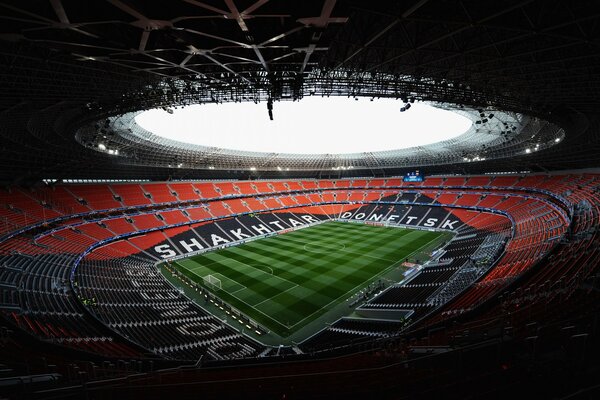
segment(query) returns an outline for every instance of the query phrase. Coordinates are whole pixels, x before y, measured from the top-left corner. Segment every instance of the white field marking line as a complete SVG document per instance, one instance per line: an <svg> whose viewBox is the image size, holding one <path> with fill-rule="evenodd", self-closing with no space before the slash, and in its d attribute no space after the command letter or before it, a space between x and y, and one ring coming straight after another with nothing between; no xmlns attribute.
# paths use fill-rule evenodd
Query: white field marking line
<svg viewBox="0 0 600 400"><path fill-rule="evenodd" d="M347 295L348 293L353 292L359 287L367 283L375 280L392 269L403 260L398 260L385 269L379 273L373 276L369 279L357 285L353 288L320 308L304 318L288 328L293 329L294 327L313 315L332 304L332 303L336 302L341 298ZM436 240L440 237L438 236L411 253L404 258L407 258L418 252L425 247L435 240Z"/></svg>
<svg viewBox="0 0 600 400"><path fill-rule="evenodd" d="M287 329L287 327L278 320L267 314L256 308L245 301L236 296L231 295L240 301L241 302L245 304L252 309L253 309L266 317L274 322L278 324L282 327Z"/></svg>
<svg viewBox="0 0 600 400"><path fill-rule="evenodd" d="M276 323L285 329L288 329L288 326L287 326L271 315L265 313L259 309L236 296L232 295L234 297L252 309L267 317L267 318ZM271 300L274 296L263 301ZM277 294L280 294L284 292L281 292ZM289 290L288 288L286 291Z"/></svg>
<svg viewBox="0 0 600 400"><path fill-rule="evenodd" d="M359 254L361 258L362 257L365 257L377 260L381 260L393 263L398 261L394 260L390 260L386 258L378 257L367 254L362 254L355 252L348 251L349 254Z"/></svg>
<svg viewBox="0 0 600 400"><path fill-rule="evenodd" d="M330 252L344 251L350 254L358 255L360 257L365 257L377 260L387 261L385 262L394 263L398 260L392 260L385 258L362 253L358 251L353 251L347 248L346 244L342 243L343 248L331 249L326 248L331 245L329 243L325 244L318 242L311 241L303 245L304 250L314 254L322 254ZM314 245L319 246L325 249L323 251L317 250L312 250L307 247ZM371 233L358 232L360 235L372 237ZM412 230L399 237L401 240L410 234ZM334 246L340 243L332 243L331 246ZM345 223L339 223L345 225ZM298 241L295 242L298 243Z"/></svg>
<svg viewBox="0 0 600 400"><path fill-rule="evenodd" d="M190 268L188 268L176 261L177 264L189 271L193 274L202 279L205 278L197 273L195 271L201 268L207 268L213 271L215 270L207 267L215 264L219 264L219 261L215 261L205 265L200 264L195 261L191 259L186 260L194 262L197 266ZM234 292L247 288L246 286L216 271L212 274L217 274L226 279L235 283L242 287L242 289L235 290ZM220 289L224 291L231 294L230 292L223 288Z"/></svg>
<svg viewBox="0 0 600 400"><path fill-rule="evenodd" d="M257 308L258 305L271 300L278 295L299 286L299 285L287 280L283 278L278 278L286 281L290 283L296 285L289 288L282 292L280 292L273 296L266 299L255 305L252 305L238 297L233 294L238 292L237 290L233 293L225 291L234 297L239 301L245 304L249 307L262 314L282 327L288 330L288 327L284 324L272 316L265 313ZM230 278L226 277L228 279L244 287L244 288L239 290L248 289L244 285ZM241 264L257 269L251 266L236 260L232 260ZM193 274L201 278L203 278L195 272L190 270ZM207 265L217 264L220 262L216 261L212 263ZM304 320L305 318L292 326L293 327ZM198 264L199 267L204 267L202 264ZM264 273L265 272L259 269L258 270ZM220 275L225 277L224 275L220 274Z"/></svg>
<svg viewBox="0 0 600 400"><path fill-rule="evenodd" d="M247 264L243 262L233 259L231 259L231 260L243 265L247 266L254 269L266 274L269 275L268 273L252 265ZM298 285L293 282L286 279L278 276L279 275L269 274L272 276L280 280L285 281L293 285Z"/></svg>
<svg viewBox="0 0 600 400"><path fill-rule="evenodd" d="M333 222L329 225L331 223L326 223L318 225L305 229L301 229L295 232L301 232L306 235L311 234L318 230L319 230L319 233L335 232L339 232L344 233L350 232L355 235L370 235L373 231L368 231L364 229L353 229L364 226L366 225L362 224L349 224L345 222ZM350 229L349 226L353 226ZM319 227L320 229L314 229ZM298 235L292 235L295 236L300 236Z"/></svg>
<svg viewBox="0 0 600 400"><path fill-rule="evenodd" d="M234 297L239 301L245 304L249 307L257 311L270 319L284 328L287 329L287 326L278 320L256 308L256 305L252 305L233 294L245 289L251 290L242 284L233 279L229 278L222 274L218 273L218 274L227 279L243 287L240 289L233 292L229 292L225 289L221 289ZM257 304L261 304L264 302L272 299L278 295L299 286L299 285L292 282L283 278L273 275L274 276L281 280L286 281L295 286L291 287L282 292L277 293L277 294L262 301ZM236 260L230 259L244 265L257 269L257 268L253 267L242 262ZM203 277L198 274L191 269L188 269L195 275L202 279ZM205 266L216 264L220 261L216 261L211 263ZM198 265L197 269L200 267L206 267L203 265L196 263ZM258 270L264 273L266 273L259 269Z"/></svg>
<svg viewBox="0 0 600 400"><path fill-rule="evenodd" d="M252 307L256 308L260 305L268 301L272 301L276 297L293 289L300 286L300 285L294 283L284 278L277 277L280 279L282 279L295 285L285 290L256 304ZM374 256L370 256L362 254L362 256L365 256L386 261L391 262L397 262L388 259L380 258ZM310 244L315 244L313 241L308 243L304 244L304 250L315 253L324 253L322 252L315 252L310 250L305 247ZM241 262L237 260L232 260L237 262L248 266L257 269L251 265ZM346 245L342 243L344 247L340 249L332 250L335 251L342 251L346 249ZM359 253L353 252L348 252L351 254L357 254ZM284 326L282 323L276 320L279 323ZM264 271L259 269L262 273ZM275 319L272 316L271 319ZM320 245L323 247L325 245ZM235 297L239 299L236 295Z"/></svg>
<svg viewBox="0 0 600 400"><path fill-rule="evenodd" d="M271 301L272 300L276 297L282 294L299 286L297 283L296 285L285 290L271 297L267 298L264 300L254 305L255 308L267 301Z"/></svg>
<svg viewBox="0 0 600 400"><path fill-rule="evenodd" d="M233 294L239 291L231 292L225 291L240 301L264 315L268 317L282 326L282 327L287 328L285 325L278 320L264 313L260 310L256 308L258 304L261 304L272 299L280 294L299 286L299 285L284 278L282 278L276 275L272 275L280 280L285 281L293 285L287 289L254 305L251 305ZM263 273L267 274L266 272L260 269L253 266L237 260L233 259L228 259L233 261L246 266L257 270ZM242 286L247 289L251 290L235 280L228 277L222 274L218 274Z"/></svg>
<svg viewBox="0 0 600 400"><path fill-rule="evenodd" d="M224 290L229 294L252 309L260 313L283 328L288 330L288 326L280 322L279 320L268 314L266 314L254 306L250 304L231 293ZM244 286L243 288L235 291L236 294L239 290L248 289L248 288L235 280L228 278L221 274L218 274L236 283L241 286ZM177 264L184 268L185 268L193 274L202 279L202 276L199 275L191 269L187 268L180 264L176 261ZM274 296L262 301L260 304L284 292L279 292ZM219 264L219 261L216 261L206 265ZM203 265L196 263L199 266L194 268L197 269L200 267L204 267ZM294 283L283 278L279 278L289 282ZM241 264L248 265L240 261L238 262ZM300 285L294 284L296 288ZM289 288L284 291L292 289L293 288ZM295 327L298 323L294 324ZM265 272L260 270L258 271Z"/></svg>
<svg viewBox="0 0 600 400"><path fill-rule="evenodd" d="M304 250L312 253L319 254L327 253L328 251L332 252L337 251L343 251L349 254L353 254L357 255L361 257L365 257L373 259L386 261L391 263L397 260L392 260L385 258L362 253L359 251L354 251L348 248L344 242L340 244L344 247L335 249L326 249L329 244L323 244L312 242L310 242L303 245ZM306 247L308 245L312 246L316 244L317 248L319 246L326 248L322 251L316 250L312 250ZM399 238L404 238L405 234Z"/></svg>
<svg viewBox="0 0 600 400"><path fill-rule="evenodd" d="M350 254L355 254L361 257L365 257L377 260L380 260L392 263L396 263L396 260L391 260L386 258L373 256L371 255L349 250L344 243L342 243L343 247L340 249L329 250L332 251L344 251ZM305 246L310 245L314 245L324 247L328 246L329 244L324 245L319 242L312 242L305 243L303 247L305 251L317 254L322 254L328 251L318 251L310 250ZM196 262L192 259L189 260L199 265L193 268L208 267L215 264L219 264L219 261L215 261L205 265L202 265ZM230 258L227 260L231 260L258 270L262 272L266 272L253 266L237 260ZM298 286L294 283L286 279L273 274L272 268L266 266L272 270L271 274L279 279L284 280L292 284ZM230 280L243 286L242 284L222 274L219 274ZM405 236L410 235L411 231L406 234L399 237L404 238ZM416 250L415 252L411 253L406 257L408 257L413 254L420 250ZM423 246L423 247L430 243L430 242ZM345 225L345 223L339 223Z"/></svg>
<svg viewBox="0 0 600 400"><path fill-rule="evenodd" d="M218 272L214 272L230 281L231 281L243 287L239 289L232 292L222 289L231 295L240 291L244 289L250 289L244 285L237 281L225 275ZM236 260L232 258L228 258L227 261L233 261L246 266L252 268L268 275L268 273L260 269L253 266L240 261ZM269 274L272 276L280 280L285 281L292 285L296 287L299 285L286 279L273 274ZM198 264L198 267L194 267L197 269L200 267L207 267L210 265L217 264L221 263L218 260L209 264L205 265ZM204 278L198 274L191 269L189 269L192 273L201 278ZM240 301L243 301L236 296ZM290 289L289 287L286 291Z"/></svg>
<svg viewBox="0 0 600 400"><path fill-rule="evenodd" d="M316 246L325 247L330 243L324 244L320 241L311 241L304 244L304 250L313 253L317 254L327 252L327 250L319 251L321 250L310 249L305 246L312 245L316 244ZM286 242L290 242L296 244L301 244L307 240L300 237L292 237L292 235L285 235ZM372 237L372 232L363 232L354 230L352 236L357 236ZM349 224L340 222L339 225L346 227ZM342 243L345 248L339 249L335 249L335 251L345 250L346 245ZM321 224L310 228L316 228L322 226L326 224ZM303 229L296 232L302 231L305 234L308 229ZM350 232L350 229L346 229L343 236L346 236L346 232ZM330 244L335 246L335 243ZM332 224L336 224L334 221ZM362 225L356 225L359 226L364 226Z"/></svg>
<svg viewBox="0 0 600 400"><path fill-rule="evenodd" d="M326 242L321 240L317 241L313 240L307 242L305 245L315 245L315 247L325 248L329 247L333 247L337 245L342 244L346 247L345 242L349 242L352 244L357 243L361 243L361 241L366 239L373 238L373 235L370 234L363 237L357 238L356 235L343 235L331 242L327 240ZM396 238L401 239L407 235L403 235ZM301 240L294 242L300 244L304 240ZM357 236L362 236L361 234Z"/></svg>
<svg viewBox="0 0 600 400"><path fill-rule="evenodd" d="M358 252L354 252L349 250L345 250L350 254L356 254L362 257L366 257L374 259L381 260L393 263L397 263L397 260L390 260L386 258L373 256L368 254L363 254ZM428 245L431 241L421 247L417 250L405 257L406 258ZM400 240L404 240L405 236L410 235L411 231L405 235L399 236ZM432 241L435 240L434 238Z"/></svg>
<svg viewBox="0 0 600 400"><path fill-rule="evenodd" d="M234 294L240 292L243 290L248 289L248 288L236 281L233 281L239 284L239 285L243 287L239 289L232 292L227 292L231 295L234 295L234 297L239 298Z"/></svg>
<svg viewBox="0 0 600 400"><path fill-rule="evenodd" d="M367 225L359 224L340 223L338 224L344 226L344 228L342 231L334 229L333 232L341 233L343 237L344 236L350 236L354 237L358 236L367 237L373 237L373 233L371 230L367 231L362 230L358 229L349 229L348 226L352 226L353 228L363 227ZM303 240L300 238L292 237L291 235L287 237L292 241L298 242ZM398 237L402 237L410 234L412 230L406 229L406 233ZM304 229L302 233L308 233L309 229ZM396 229L394 228L387 228L390 229ZM318 226L324 226L322 224ZM380 226L376 228L381 228Z"/></svg>
<svg viewBox="0 0 600 400"><path fill-rule="evenodd" d="M219 274L221 277L233 282L238 285L243 287L240 289L238 289L233 292L230 292L223 288L219 289L224 291L230 294L237 292L244 289L247 289L247 287L242 284L219 273L215 273L211 275ZM199 278L203 280L205 278L191 269L188 269L190 272Z"/></svg>
<svg viewBox="0 0 600 400"><path fill-rule="evenodd" d="M347 236L373 236L371 232L365 232L357 230L347 229L342 230L335 228L337 229L328 229L324 232L319 232L319 234L323 234L327 235L327 238L331 238L332 235ZM303 238L291 237L289 239L297 242L303 240ZM305 236L309 234L312 235L316 232L314 231L304 230ZM341 224L346 224L345 222ZM318 225L321 226L323 225Z"/></svg>
<svg viewBox="0 0 600 400"><path fill-rule="evenodd" d="M217 261L211 261L210 263L206 264L201 264L197 262L193 259L194 257L193 255L192 257L182 260L179 261L186 261L195 263L197 266L190 268L188 268L180 264L179 265L189 270L192 270L197 269L201 267L208 267L221 262Z"/></svg>
<svg viewBox="0 0 600 400"><path fill-rule="evenodd" d="M245 304L252 309L262 314L269 319L278 324L282 327L286 329L287 329L287 326L286 326L278 320L256 308L250 304L236 296L226 291L226 292L234 297L239 301ZM248 288L233 279L227 278L228 279L242 286L244 286L244 290ZM201 276L192 271L191 271L193 274L201 278L203 278Z"/></svg>
<svg viewBox="0 0 600 400"><path fill-rule="evenodd" d="M335 302L349 293L355 291L358 287L376 279L380 276L386 273L396 266L399 263L403 260L399 260L387 268L378 274L373 276L368 280L361 283L357 285L353 288L312 313L307 316L293 325L287 326L278 320L256 308L245 301L236 296L235 296L228 292L230 294L241 302L263 315L272 321L276 323L285 329L292 329L296 326L301 323L308 318ZM407 258L418 252L425 247L435 240L436 240L440 237L436 237L416 250L405 257ZM232 279L226 278L241 285L240 283ZM210 265L215 264L220 262L215 261L214 263L208 264ZM200 277L199 275L192 271L195 275ZM273 296L267 300L269 300L276 296ZM238 261L240 263L245 264ZM291 283L293 282L287 281ZM279 294L284 292L280 292Z"/></svg>
<svg viewBox="0 0 600 400"><path fill-rule="evenodd" d="M194 269L198 269L201 267L207 267L211 266L215 264L223 264L219 261L216 261L203 265L196 262L192 259L187 259L199 265L197 267L189 268L183 267L187 269L194 273ZM236 260L232 258L227 258L227 261L233 261L239 263L257 270L266 274L268 273L258 268L240 261ZM233 279L221 273L215 271L215 273L218 273L225 278L238 284L245 287L245 286ZM280 277L271 273L270 275L282 280L286 281L291 284L295 285L295 283ZM273 269L265 265L268 268L272 270ZM198 276L200 275L195 274Z"/></svg>

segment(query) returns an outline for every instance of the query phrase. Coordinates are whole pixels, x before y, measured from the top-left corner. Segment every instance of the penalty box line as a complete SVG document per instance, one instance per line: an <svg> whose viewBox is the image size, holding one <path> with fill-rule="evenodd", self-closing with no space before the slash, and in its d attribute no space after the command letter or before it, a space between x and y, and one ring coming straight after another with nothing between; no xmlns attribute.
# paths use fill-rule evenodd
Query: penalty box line
<svg viewBox="0 0 600 400"><path fill-rule="evenodd" d="M197 266L192 268L188 268L178 262L177 264L189 271L196 276L201 279L205 278L198 273L195 271L201 268L207 268L214 271L208 267L215 264L219 264L218 260L205 265L200 264L195 261L190 259L189 261L191 261L197 264ZM217 274L226 279L229 280L242 287L241 289L238 289L232 292L230 292L221 287L221 289L230 294L236 293L247 288L246 286L216 271L209 275Z"/></svg>
<svg viewBox="0 0 600 400"><path fill-rule="evenodd" d="M292 285L299 286L293 282L274 274L269 274L261 269L254 266L241 261L234 259L230 259L233 261L251 268L254 269L283 281L287 282Z"/></svg>
<svg viewBox="0 0 600 400"><path fill-rule="evenodd" d="M290 330L296 327L296 326L323 309L328 307L350 293L355 293L357 288L368 283L377 279L390 271L403 261L399 260L390 265L385 269L379 273L373 276L367 280L357 285L353 288L345 293L334 299L330 302L323 306L318 310L310 314L295 324L289 327ZM440 237L436 237L417 249L406 256L407 258L418 252L433 241L438 239Z"/></svg>
<svg viewBox="0 0 600 400"><path fill-rule="evenodd" d="M290 326L282 323L271 315L265 313L256 307L256 306L274 298L278 295L292 289L292 287L287 289L283 292L281 292L276 295L262 301L256 305L252 305L229 292L227 292L241 302L252 308L269 319L275 322L285 329L292 329L321 310L328 307L332 304L350 293L354 293L358 287L376 279L388 272L397 265L403 261L401 260L397 260L384 270L365 281L338 297L334 299L314 312L305 317L301 320ZM438 236L429 241L425 244L404 257L410 257L421 250L432 242L438 239ZM264 271L240 261L233 259L234 261L260 271L264 273ZM293 284L297 287L298 285L284 278L281 278L277 276L277 278L281 279ZM246 288L245 286L233 279L227 278L236 283ZM206 265L220 264L216 261ZM195 275L201 278L201 276L192 271L191 272ZM198 266L197 268L202 266L194 261Z"/></svg>
<svg viewBox="0 0 600 400"><path fill-rule="evenodd" d="M237 292L248 288L240 283L232 279L227 278L240 285L244 287L234 292L230 292L224 291L226 292L235 298L239 301L245 304L249 307L253 309L279 325L283 328L287 329L288 327L272 316L265 313L259 309L245 301L234 295L233 293L237 293ZM190 269L187 269L191 272L198 277L201 278L203 277ZM219 262L214 262L208 265L216 264ZM203 266L199 264L199 267L205 267ZM270 300L272 298L266 300ZM180 265L182 264L177 263Z"/></svg>
<svg viewBox="0 0 600 400"><path fill-rule="evenodd" d="M213 273L218 274L225 278L234 282L243 288L230 292L224 289L226 292L245 304L255 309L262 314L268 317L283 327L287 327L287 326L272 316L266 314L256 307L266 302L271 300L281 294L289 291L300 286L293 282L275 275L271 275L283 281L285 281L292 285L292 286L282 291L271 297L265 299L256 304L253 305L249 303L235 295L237 293L249 288L235 280L228 277L227 276L217 272ZM221 263L217 261L204 265L199 264L192 260L190 260L194 262L199 265L192 269L186 268L198 277L202 279L203 277L194 271L194 269L207 268L212 265ZM253 266L237 260L233 259L228 259L238 263L257 270L266 274L266 272L260 269ZM181 266L185 268L185 266Z"/></svg>
<svg viewBox="0 0 600 400"><path fill-rule="evenodd" d="M223 264L219 261L214 261L210 263L203 265L198 263L192 259L188 259L197 264L198 267L188 268L178 263L181 266L191 271L196 275L202 278L202 277L193 271L200 268L208 268L214 271L213 273L217 273L227 279L247 288L246 286L235 280L209 267L216 264ZM282 281L288 282L289 284L298 286L293 282L272 273L270 274L261 269L256 267L252 265L247 264L244 262L237 260L233 258L228 258L227 261L233 261L261 272L276 278Z"/></svg>

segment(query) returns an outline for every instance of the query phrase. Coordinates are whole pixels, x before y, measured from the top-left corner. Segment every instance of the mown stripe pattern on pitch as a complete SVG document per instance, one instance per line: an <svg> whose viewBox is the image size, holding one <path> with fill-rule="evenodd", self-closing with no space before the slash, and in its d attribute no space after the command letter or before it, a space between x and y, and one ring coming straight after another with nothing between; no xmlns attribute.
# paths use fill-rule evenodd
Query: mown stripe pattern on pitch
<svg viewBox="0 0 600 400"><path fill-rule="evenodd" d="M189 276L201 284L203 277L212 274L220 280L222 289L216 293L223 299L269 329L281 335L286 335L310 322L369 281L376 280L378 276L401 262L409 255L439 237L440 233L424 231L335 222L328 223L200 255L178 262L179 267Z"/></svg>

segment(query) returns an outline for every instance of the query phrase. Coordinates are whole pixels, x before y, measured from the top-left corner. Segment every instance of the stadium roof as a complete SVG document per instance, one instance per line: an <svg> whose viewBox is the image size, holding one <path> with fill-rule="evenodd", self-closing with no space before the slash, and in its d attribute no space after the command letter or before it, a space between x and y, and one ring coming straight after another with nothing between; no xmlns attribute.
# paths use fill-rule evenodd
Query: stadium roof
<svg viewBox="0 0 600 400"><path fill-rule="evenodd" d="M306 0L301 1L251 0L174 0L167 3L136 0L22 2L13 0L0 3L0 54L2 61L0 108L1 180L11 182L50 178L166 178L248 177L248 170L229 165L214 171L202 164L197 168L177 168L180 153L162 150L151 154L143 150L117 156L93 149L77 138L76 132L97 126L96 134L123 139L108 126L114 118L157 106L167 108L199 102L264 101L292 101L310 95L380 97L428 101L486 115L489 110L551 122L565 129L566 136L558 145L525 154L507 151L503 156L475 163L466 161L468 154L446 166L430 165L429 171L466 172L544 170L598 167L600 90L600 14L596 1L557 2L537 1L410 1ZM317 162L292 174L299 176L342 176L358 172L331 168L331 164ZM420 163L365 164L360 175L396 174ZM293 171L277 171L274 165L252 176L290 177ZM171 162L152 164L153 160L171 157Z"/></svg>

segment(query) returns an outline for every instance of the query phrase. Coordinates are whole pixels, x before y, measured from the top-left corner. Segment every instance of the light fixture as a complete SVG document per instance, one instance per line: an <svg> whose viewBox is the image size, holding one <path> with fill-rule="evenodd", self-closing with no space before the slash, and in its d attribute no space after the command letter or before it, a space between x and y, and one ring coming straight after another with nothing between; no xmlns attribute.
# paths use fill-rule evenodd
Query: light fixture
<svg viewBox="0 0 600 400"><path fill-rule="evenodd" d="M268 113L270 120L273 120L273 102L271 98L270 97L267 101L267 105Z"/></svg>

